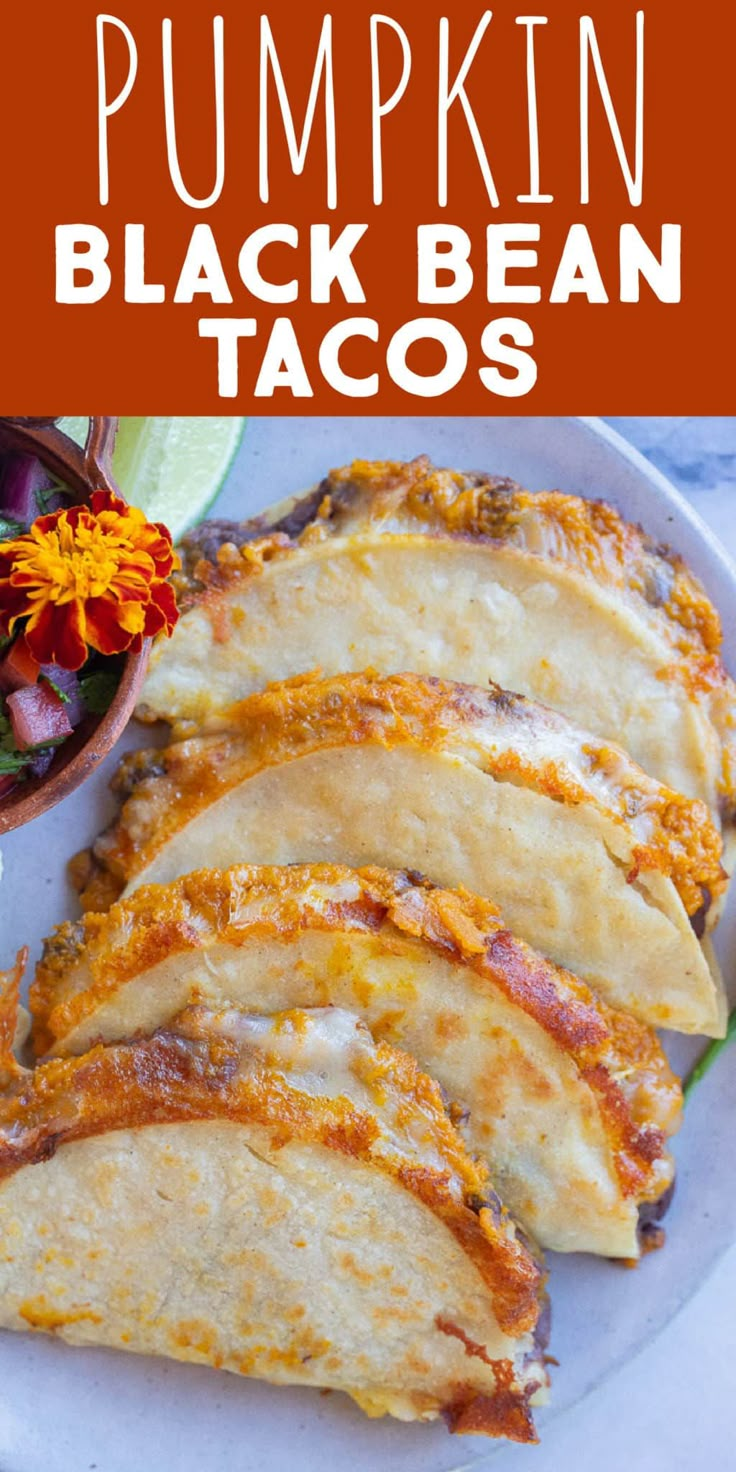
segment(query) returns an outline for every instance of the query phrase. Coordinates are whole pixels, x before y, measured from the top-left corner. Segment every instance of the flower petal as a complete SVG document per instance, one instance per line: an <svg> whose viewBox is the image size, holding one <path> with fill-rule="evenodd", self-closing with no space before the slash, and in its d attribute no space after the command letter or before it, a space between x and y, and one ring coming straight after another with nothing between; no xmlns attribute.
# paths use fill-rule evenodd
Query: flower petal
<svg viewBox="0 0 736 1472"><path fill-rule="evenodd" d="M152 590L151 603L159 609L163 615L168 634L172 631L179 617L174 590L169 583L162 583L155 586Z"/></svg>
<svg viewBox="0 0 736 1472"><path fill-rule="evenodd" d="M87 640L90 647L105 655L121 653L130 648L132 639L139 630L128 630L121 621L121 609L118 601L107 596L88 600L86 604Z"/></svg>
<svg viewBox="0 0 736 1472"><path fill-rule="evenodd" d="M53 663L75 670L84 662L88 646L108 655L142 647L142 638L162 631L171 632L178 617L173 589L164 581L173 568L180 565L167 528L148 522L142 510L129 506L110 490L94 491L89 506L72 506L36 519L29 532L0 546L0 632L12 634L19 620L26 620L29 645L41 663Z"/></svg>
<svg viewBox="0 0 736 1472"><path fill-rule="evenodd" d="M83 607L78 599L61 606L48 602L37 612L33 614L25 629L26 644L39 664L57 664L68 670L77 670L84 664L89 654L85 637L85 621Z"/></svg>
<svg viewBox="0 0 736 1472"><path fill-rule="evenodd" d="M15 586L10 579L0 579L0 630L7 633L9 623L17 618L22 617L29 612L28 601L24 590Z"/></svg>
<svg viewBox="0 0 736 1472"><path fill-rule="evenodd" d="M98 489L91 494L90 501L90 509L95 517L107 511L116 513L117 516L125 517L130 509L125 501L108 489Z"/></svg>

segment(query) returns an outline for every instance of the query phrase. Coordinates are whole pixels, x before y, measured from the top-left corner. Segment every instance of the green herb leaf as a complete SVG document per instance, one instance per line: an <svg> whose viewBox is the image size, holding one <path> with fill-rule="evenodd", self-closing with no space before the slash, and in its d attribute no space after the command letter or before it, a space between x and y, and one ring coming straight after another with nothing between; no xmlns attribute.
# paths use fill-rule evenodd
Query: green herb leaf
<svg viewBox="0 0 736 1472"><path fill-rule="evenodd" d="M12 751L4 749L0 746L0 776L13 775L22 771L25 766L27 766L31 758L30 753L26 753L16 750Z"/></svg>
<svg viewBox="0 0 736 1472"><path fill-rule="evenodd" d="M70 696L49 676L44 674L41 678L54 692L61 701L66 704L71 704Z"/></svg>
<svg viewBox="0 0 736 1472"><path fill-rule="evenodd" d="M683 1085L683 1096L687 1099L695 1085L703 1078L722 1051L736 1038L736 1007L730 1014L725 1037L711 1042L688 1076Z"/></svg>
<svg viewBox="0 0 736 1472"><path fill-rule="evenodd" d="M0 542L13 539L25 532L26 528L24 524L0 515Z"/></svg>
<svg viewBox="0 0 736 1472"><path fill-rule="evenodd" d="M119 675L109 670L94 670L80 679L80 692L83 703L88 713L96 715L102 715L107 711L113 700L119 683Z"/></svg>
<svg viewBox="0 0 736 1472"><path fill-rule="evenodd" d="M30 753L19 751L16 745L10 720L3 706L2 698L0 696L0 776L13 775L21 772L31 759Z"/></svg>
<svg viewBox="0 0 736 1472"><path fill-rule="evenodd" d="M52 486L36 490L35 497L40 514L49 514L50 506L51 501L61 496L67 499L71 498L71 493L68 487L63 484L57 477L53 477L54 483Z"/></svg>

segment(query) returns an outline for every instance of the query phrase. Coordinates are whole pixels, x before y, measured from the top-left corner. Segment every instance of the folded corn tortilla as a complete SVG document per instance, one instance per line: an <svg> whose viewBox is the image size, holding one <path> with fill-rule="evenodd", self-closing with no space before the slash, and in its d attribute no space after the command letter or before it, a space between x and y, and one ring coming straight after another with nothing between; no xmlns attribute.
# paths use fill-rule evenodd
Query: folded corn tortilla
<svg viewBox="0 0 736 1472"><path fill-rule="evenodd" d="M289 682L244 701L229 712L227 730L124 758L117 785L125 801L118 821L75 868L86 908L100 909L144 883L165 883L196 868L251 863L325 862L413 869L448 887L463 886L497 903L511 931L592 985L606 1001L652 1025L722 1037L726 1023L725 992L714 960L698 941L710 906L722 894L721 840L703 803L686 799L648 778L621 749L601 744L558 714L495 687L486 690L412 675L384 677L367 674Z"/></svg>
<svg viewBox="0 0 736 1472"><path fill-rule="evenodd" d="M435 468L424 455L409 463L359 461L331 473L314 491L285 511L242 523L207 521L184 538L180 596L186 609L172 639L157 642L139 713L173 722L179 735L217 723L229 705L268 684L318 667L326 676L371 667L387 674L404 669L483 684L490 680L554 706L597 735L623 745L646 771L673 789L703 800L721 816L731 841L736 817L736 689L720 664L721 630L718 615L701 585L678 556L625 521L608 504L554 492L529 493L507 479Z"/></svg>
<svg viewBox="0 0 736 1472"><path fill-rule="evenodd" d="M214 1009L232 1004L258 1012L332 1005L358 1013L375 1037L407 1049L455 1103L468 1146L488 1157L494 1180L511 1212L544 1247L634 1259L652 1239L651 1221L672 1185L674 1167L665 1142L680 1122L681 1094L653 1031L604 1005L582 984L511 935L495 907L465 892L441 890L406 873L312 865L272 869L242 866L223 871L202 870L165 886L144 887L106 913L63 924L48 942L31 991L37 1048L65 1055L168 1025L184 1007L196 1002Z"/></svg>
<svg viewBox="0 0 736 1472"><path fill-rule="evenodd" d="M406 1055L373 1042L363 1026L345 1011L292 1012L267 1018L189 1008L164 1031L17 1074L0 1103L0 1326L53 1333L73 1344L101 1345L202 1363L280 1383L329 1387L347 1392L370 1414L425 1420L444 1415L452 1429L534 1441L531 1404L545 1398L547 1382L541 1339L542 1271L492 1191L483 1168L470 1159L445 1112L439 1090Z"/></svg>

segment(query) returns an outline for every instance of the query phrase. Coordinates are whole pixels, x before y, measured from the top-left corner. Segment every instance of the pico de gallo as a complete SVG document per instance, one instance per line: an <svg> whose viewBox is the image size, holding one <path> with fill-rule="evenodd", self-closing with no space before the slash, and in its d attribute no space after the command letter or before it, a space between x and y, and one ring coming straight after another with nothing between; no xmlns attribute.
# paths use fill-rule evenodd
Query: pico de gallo
<svg viewBox="0 0 736 1472"><path fill-rule="evenodd" d="M87 717L101 715L114 699L125 653L140 651L145 638L172 629L178 617L173 591L167 580L177 561L167 528L151 522L109 490L93 491L86 505L73 505L65 488L53 479L35 456L13 451L0 457L0 801L30 777L44 777L60 747Z"/></svg>

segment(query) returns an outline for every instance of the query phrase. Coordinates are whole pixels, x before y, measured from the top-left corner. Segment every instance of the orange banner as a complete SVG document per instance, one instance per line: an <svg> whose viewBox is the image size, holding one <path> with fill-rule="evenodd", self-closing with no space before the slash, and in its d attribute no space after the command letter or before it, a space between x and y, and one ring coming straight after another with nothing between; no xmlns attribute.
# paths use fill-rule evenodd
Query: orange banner
<svg viewBox="0 0 736 1472"><path fill-rule="evenodd" d="M734 303L729 229L734 138L732 65L736 24L727 4L686 7L668 0L583 6L563 0L533 15L520 6L397 0L383 13L358 0L328 10L310 0L203 4L126 0L104 14L86 0L6 7L2 21L5 202L2 254L3 345L0 392L3 411L161 413L422 412L429 403L448 413L732 412L735 398L729 352Z"/></svg>

